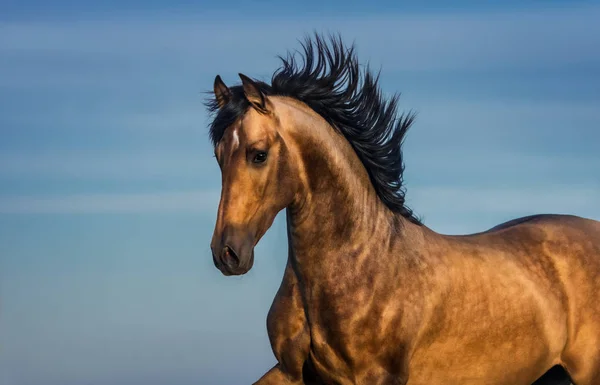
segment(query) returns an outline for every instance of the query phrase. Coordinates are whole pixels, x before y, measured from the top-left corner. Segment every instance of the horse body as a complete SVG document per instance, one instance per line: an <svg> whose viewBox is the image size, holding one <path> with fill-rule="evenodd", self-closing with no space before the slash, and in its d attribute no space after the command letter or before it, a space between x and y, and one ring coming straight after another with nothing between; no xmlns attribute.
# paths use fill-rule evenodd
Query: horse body
<svg viewBox="0 0 600 385"><path fill-rule="evenodd" d="M307 317L302 328L293 328L306 332L304 354L321 383L350 384L404 383L418 385L455 383L466 384L531 384L555 364L563 365L580 384L592 384L599 362L598 346L600 306L592 300L600 291L599 271L600 267L600 224L576 216L533 216L527 221L480 234L459 237L439 235L425 228L414 250L408 250L401 234L392 245L375 236L359 250L335 249L316 253L313 258L292 253L292 266L310 265L309 271L290 271L281 286L288 287L290 281L304 283L296 287L296 308L282 310L275 305L269 316L269 333L274 347L281 346L277 341L290 336L272 325L291 313L291 320ZM583 365L593 369L578 376L577 368ZM356 264L353 258L366 260L364 264ZM273 303L278 305L281 297L277 295ZM414 247L416 234L408 244ZM581 330L588 331L578 338Z"/></svg>
<svg viewBox="0 0 600 385"><path fill-rule="evenodd" d="M362 118L376 129L389 125L391 113L375 95L373 100L345 100L354 110L327 121L325 111L341 111L345 105L336 105L325 75L305 68L303 77L315 82L301 101L285 94L292 91L289 84L280 95L266 86L241 75L243 86L229 89L216 77L214 109L219 113L211 132L223 178L223 187L212 247L214 263L226 275L246 273L253 264L253 249L280 210L286 209L289 247L288 260L282 283L267 317L267 329L277 364L255 384L371 384L428 385L432 384L529 385L554 365L563 365L577 385L600 384L600 304L595 300L600 290L600 222L571 216L543 215L514 220L482 233L460 236L440 235L420 223L403 205L403 195L395 195L401 186L388 176L401 177L402 168L393 158L400 155L399 144L411 121L400 121L395 130L383 130L370 139L361 130L343 131L355 109L369 109ZM320 42L318 64L328 60L334 76L355 80L357 68L344 50L327 51ZM283 79L298 88L292 65L283 69ZM379 159L372 156L369 139L382 149ZM330 104L310 103L315 94ZM371 93L372 82L363 87ZM351 82L350 93L357 92Z"/></svg>
<svg viewBox="0 0 600 385"><path fill-rule="evenodd" d="M567 341L581 325L568 325L574 317L568 310L600 314L600 307L592 303L578 303L572 289L582 298L589 299L599 292L600 254L600 226L597 222L569 216L545 215L516 220L483 233L464 236L445 236L413 224L390 212L375 199L366 174L351 161L351 149L330 130L318 131L295 123L297 134L302 132L302 140L290 133L289 146L304 146L289 151L301 154L306 181L300 210L293 206L288 210L290 242L290 274L285 278L297 283L296 312L305 314L305 357L321 382L340 384L402 383L407 379L409 385L454 383L467 384L530 384L555 364L564 364L568 357ZM271 325L269 332L274 343L289 336ZM272 103L281 110L300 107L286 100ZM268 318L279 320L283 317L275 309ZM317 154L313 153L323 147L330 150ZM335 218L330 217L331 208L335 208ZM327 143L319 148L315 143ZM293 315L294 321L303 316Z"/></svg>

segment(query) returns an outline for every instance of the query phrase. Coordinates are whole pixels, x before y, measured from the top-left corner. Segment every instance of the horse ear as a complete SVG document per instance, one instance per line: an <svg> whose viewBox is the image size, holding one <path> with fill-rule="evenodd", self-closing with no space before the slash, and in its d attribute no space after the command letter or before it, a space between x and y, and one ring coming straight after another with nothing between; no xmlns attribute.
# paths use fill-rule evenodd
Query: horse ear
<svg viewBox="0 0 600 385"><path fill-rule="evenodd" d="M219 108L221 108L228 103L231 99L232 94L229 88L225 84L219 75L217 75L214 82L214 92L217 103Z"/></svg>
<svg viewBox="0 0 600 385"><path fill-rule="evenodd" d="M239 76L241 78L244 92L246 98L255 109L262 113L268 112L268 102L264 93L260 89L260 88L256 82L245 75L240 73Z"/></svg>

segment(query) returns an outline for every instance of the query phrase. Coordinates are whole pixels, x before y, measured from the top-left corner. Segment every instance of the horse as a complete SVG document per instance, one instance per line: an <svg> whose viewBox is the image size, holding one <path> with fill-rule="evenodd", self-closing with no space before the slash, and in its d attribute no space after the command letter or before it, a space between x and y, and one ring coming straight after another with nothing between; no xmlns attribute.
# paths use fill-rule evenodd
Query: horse
<svg viewBox="0 0 600 385"><path fill-rule="evenodd" d="M385 98L379 86L379 77L358 62L355 46L345 44L340 35L314 35L301 42L302 49L281 57L282 66L272 74L271 84L239 73L240 83L229 88L217 74L207 105L210 113L209 136L221 174L221 192L211 246L214 265L225 276L246 274L254 264L254 248L272 224L277 214L285 209L288 241L287 262L279 288L268 313L266 325L276 364L253 384L260 385L338 384L421 385L440 384L487 385L531 385L552 367L564 370L576 385L600 385L600 222L573 215L541 214L515 219L476 234L444 235L430 229L405 203L404 162L401 154L405 136L415 119L414 112L398 114L398 94ZM555 384L566 379L554 374Z"/></svg>

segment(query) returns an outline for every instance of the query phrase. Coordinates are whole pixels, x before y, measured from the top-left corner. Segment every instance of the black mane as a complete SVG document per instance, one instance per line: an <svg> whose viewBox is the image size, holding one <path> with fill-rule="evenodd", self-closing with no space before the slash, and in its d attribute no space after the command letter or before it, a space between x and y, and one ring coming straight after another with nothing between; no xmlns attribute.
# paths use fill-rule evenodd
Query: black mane
<svg viewBox="0 0 600 385"><path fill-rule="evenodd" d="M384 99L378 86L378 75L374 76L368 67L361 73L353 46L345 47L340 37L330 39L330 46L325 42L323 37L316 35L314 39L306 38L302 45L304 52L300 66L294 54L288 54L287 58L280 57L283 66L273 74L271 85L261 82L257 82L265 95L276 95L292 97L303 102L320 115L345 136L364 165L381 200L393 211L398 213L417 224L422 223L405 204L405 190L403 184L403 175L404 167L401 148L406 133L415 118L414 113L397 115L398 94L393 95L388 101ZM247 111L249 104L244 96L242 86L229 87L233 95L230 101L220 110L215 99L206 103L211 112L217 113L210 127L210 136L214 146L222 138L225 130Z"/></svg>

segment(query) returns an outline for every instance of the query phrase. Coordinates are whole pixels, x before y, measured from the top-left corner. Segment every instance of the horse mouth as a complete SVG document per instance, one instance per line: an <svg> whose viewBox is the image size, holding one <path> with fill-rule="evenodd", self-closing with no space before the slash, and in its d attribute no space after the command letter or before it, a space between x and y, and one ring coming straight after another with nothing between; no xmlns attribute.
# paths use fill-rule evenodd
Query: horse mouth
<svg viewBox="0 0 600 385"><path fill-rule="evenodd" d="M244 275L252 268L254 260L254 250L252 250L248 258L241 258L230 248L226 247L220 260L216 259L214 261L216 267L220 270L223 275L228 276Z"/></svg>

